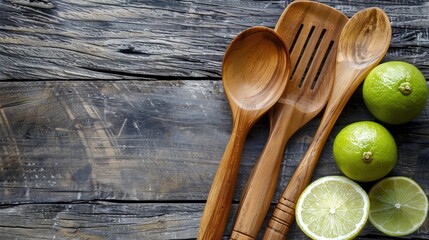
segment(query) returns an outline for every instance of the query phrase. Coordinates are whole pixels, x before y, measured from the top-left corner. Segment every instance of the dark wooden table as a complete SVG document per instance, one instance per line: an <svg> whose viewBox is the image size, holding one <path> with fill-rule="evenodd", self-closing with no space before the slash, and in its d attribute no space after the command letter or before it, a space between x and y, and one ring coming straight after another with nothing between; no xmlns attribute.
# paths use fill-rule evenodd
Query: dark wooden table
<svg viewBox="0 0 429 240"><path fill-rule="evenodd" d="M0 239L194 239L210 186L231 130L231 117L221 82L221 62L226 46L240 31L255 25L273 27L289 1L227 0L223 1L109 0L0 0L0 129ZM385 10L391 19L393 34L390 49L383 61L400 60L414 63L429 81L429 2L425 0L381 0L367 1L325 0L320 1L340 10L349 16L366 7L377 6ZM386 126L395 137L399 150L398 163L390 174L412 177L429 193L429 102L425 112L410 123L398 126ZM333 161L332 144L335 136L345 125L362 120L374 120L363 104L360 87L347 105L332 131L318 165L314 179L327 175L341 174ZM286 148L274 204L308 146L320 120L319 115L292 137ZM235 199L233 215L247 178L265 143L268 130L267 118L263 117L253 128L246 141ZM357 239L389 239L368 224ZM427 221L418 231L404 239L429 239L429 224ZM289 239L306 238L295 225ZM232 215L225 236L229 234L233 219Z"/></svg>

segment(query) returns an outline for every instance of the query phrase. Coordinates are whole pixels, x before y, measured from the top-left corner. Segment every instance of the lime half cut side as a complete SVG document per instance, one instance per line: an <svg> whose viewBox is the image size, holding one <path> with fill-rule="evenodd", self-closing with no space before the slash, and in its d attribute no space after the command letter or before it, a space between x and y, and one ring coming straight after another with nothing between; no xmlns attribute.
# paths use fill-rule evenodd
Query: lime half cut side
<svg viewBox="0 0 429 240"><path fill-rule="evenodd" d="M369 220L374 227L385 234L392 236L403 236L411 234L419 228L426 220L428 211L428 199L421 187L412 179L398 176L386 178L376 183L369 192L370 203L371 205Z"/></svg>
<svg viewBox="0 0 429 240"><path fill-rule="evenodd" d="M325 240L332 239L351 239L357 236L366 224L369 213L369 199L367 193L355 182L343 176L327 176L319 179L310 184L303 192L297 202L296 209L296 220L298 225L307 236L313 239Z"/></svg>

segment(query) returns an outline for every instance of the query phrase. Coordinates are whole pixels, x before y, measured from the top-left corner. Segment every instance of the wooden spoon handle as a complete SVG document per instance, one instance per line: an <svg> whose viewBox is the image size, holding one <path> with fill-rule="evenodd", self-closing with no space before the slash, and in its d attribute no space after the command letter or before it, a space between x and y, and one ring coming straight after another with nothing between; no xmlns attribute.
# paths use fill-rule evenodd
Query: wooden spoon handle
<svg viewBox="0 0 429 240"><path fill-rule="evenodd" d="M220 163L212 184L203 213L198 234L198 239L210 240L217 239L221 239L228 220L229 213L232 203L234 191L236 185L242 150L248 130L238 127L238 124L234 124L232 133Z"/></svg>
<svg viewBox="0 0 429 240"><path fill-rule="evenodd" d="M286 144L289 139L298 128L294 123L290 121L293 115L293 107L285 108L280 107L280 114L276 116L277 121L272 125L272 129L263 151L255 166L240 200L240 205L238 211L231 238L235 240L242 239L256 239L270 206L277 184L281 162Z"/></svg>
<svg viewBox="0 0 429 240"><path fill-rule="evenodd" d="M275 208L269 222L263 239L277 240L284 240L295 219L295 205L301 193L309 183L316 164L313 164L319 157L323 148L324 143L329 135L329 131L325 131L318 138L313 141L298 167L289 181L287 186Z"/></svg>
<svg viewBox="0 0 429 240"><path fill-rule="evenodd" d="M288 183L275 209L269 222L265 233L263 239L270 240L284 240L295 219L295 205L300 195L310 182L319 157L334 125L345 105L361 81L349 82L345 81L345 79L355 76L352 70L349 70L350 75L344 74L340 75L337 73L336 78L336 82L345 84L335 84L332 93L338 92L344 94L331 95L324 112L321 122L313 139L307 151ZM345 91L344 89L349 89L349 91Z"/></svg>

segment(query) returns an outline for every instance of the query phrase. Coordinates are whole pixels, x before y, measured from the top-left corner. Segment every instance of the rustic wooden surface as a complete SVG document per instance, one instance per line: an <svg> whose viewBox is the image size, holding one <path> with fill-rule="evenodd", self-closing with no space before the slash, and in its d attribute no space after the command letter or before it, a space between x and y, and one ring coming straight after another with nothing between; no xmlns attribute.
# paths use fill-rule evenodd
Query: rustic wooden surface
<svg viewBox="0 0 429 240"><path fill-rule="evenodd" d="M194 239L210 185L231 130L231 118L221 82L221 61L226 46L236 34L250 26L258 25L273 27L288 1L226 0L222 1L80 0L0 0L0 239ZM325 0L320 1L341 10L348 16L365 7L379 6L389 15L393 29L392 43L385 60L403 60L415 64L429 81L429 4L427 0L367 1ZM411 122L400 126L386 126L396 139L399 151L398 163L389 175L403 175L415 179L429 194L429 102L423 114ZM374 120L363 105L359 88L336 124L321 156L314 178L340 173L333 162L332 145L334 137L342 127L359 120ZM276 200L310 142L320 120L320 115L292 137L287 146L275 199ZM235 199L235 209L246 180L266 140L268 129L267 118L262 118L251 131L246 142ZM388 239L368 224L357 239ZM429 222L417 231L404 239L429 239ZM304 235L295 225L289 239L304 239ZM231 231L232 217L224 237Z"/></svg>

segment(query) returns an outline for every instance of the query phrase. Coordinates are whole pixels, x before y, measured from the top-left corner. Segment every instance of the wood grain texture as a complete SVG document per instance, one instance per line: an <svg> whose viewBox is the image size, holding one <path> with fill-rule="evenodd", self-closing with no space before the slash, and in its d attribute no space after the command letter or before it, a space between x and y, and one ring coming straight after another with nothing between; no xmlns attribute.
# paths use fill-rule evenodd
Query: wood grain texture
<svg viewBox="0 0 429 240"><path fill-rule="evenodd" d="M255 25L273 25L281 12L283 1L217 1L213 2L199 1L151 1L129 0L100 0L90 1L70 0L48 1L54 6L50 9L31 7L18 1L2 1L0 3L1 12L0 17L0 65L4 67L0 72L0 78L21 78L26 79L41 78L68 79L93 78L114 79L123 78L168 79L173 76L178 77L218 78L220 74L220 63L227 44L238 32ZM252 10L251 17L246 13Z"/></svg>
<svg viewBox="0 0 429 240"><path fill-rule="evenodd" d="M0 125L0 233L3 239L146 239L194 239L197 234L199 221L210 186L231 131L231 117L220 80L222 58L227 45L240 31L257 24L273 28L288 1L226 0L207 1L79 0L0 0L0 81ZM393 34L390 48L385 60L404 60L415 64L429 80L429 21L427 0L370 1L320 0L350 16L364 7L377 6L386 11L392 23ZM391 174L412 177L429 193L429 106L415 121L399 126L387 126L397 141L399 152L398 162ZM313 178L340 173L333 163L332 146L335 135L346 125L359 120L374 120L363 105L359 88L346 106L327 141ZM320 120L318 116L294 135L288 142L274 199L278 198L307 148ZM243 152L232 214L236 211L241 192L268 136L268 119L263 117L249 133ZM358 239L387 239L368 224ZM422 228L404 239L429 239L429 225L427 221ZM304 239L302 232L294 225L289 235L290 239ZM225 234L227 239L233 227L230 219ZM128 81L93 81L97 79L104 80L126 79ZM92 80L90 81L51 81L58 80Z"/></svg>
<svg viewBox="0 0 429 240"><path fill-rule="evenodd" d="M209 185L206 172L216 166L218 159L212 157L212 153L220 153L224 148L230 120L229 110L223 99L218 82L206 82L202 85L184 81L147 83L117 82L110 83L98 82L42 82L4 83L0 86L2 94L1 113L1 142L5 149L1 152L4 182L6 190L0 198L4 204L24 201L66 201L96 198L155 200L184 200L203 199L204 194L201 190ZM199 138L199 134L207 135L206 139ZM14 172L8 172L9 164ZM215 122L225 126L220 128ZM17 188L16 183L24 184Z"/></svg>
<svg viewBox="0 0 429 240"><path fill-rule="evenodd" d="M17 205L0 209L0 229L3 239L72 239L101 240L108 239L133 240L146 239L150 240L169 239L195 239L199 221L204 205L200 203L178 203L174 204L166 203L114 203L107 201L92 201L90 202L47 204L35 204ZM355 240L383 239L385 240L392 239L378 234L372 226L368 225ZM287 239L306 239L294 224ZM427 239L428 235L421 232L427 231L427 227L418 234L414 234L414 239ZM227 231L231 230L232 225L228 225ZM227 235L222 239L228 239ZM409 237L400 239L411 239Z"/></svg>
<svg viewBox="0 0 429 240"><path fill-rule="evenodd" d="M52 82L3 82L0 86L2 97L0 109L0 162L1 166L0 183L0 218L7 222L0 225L0 232L15 235L27 239L38 236L79 237L82 232L92 232L91 239L137 239L145 234L156 239L183 239L196 237L199 222L206 197L231 130L231 117L220 82L215 81L147 81L106 82L102 81ZM412 122L398 127L387 126L397 142L399 151L398 162L390 175L403 175L411 177L421 184L425 192L429 192L429 171L427 167L429 136L427 125L429 121L429 102L425 112ZM313 177L341 174L333 162L332 147L334 137L345 125L361 120L374 120L362 104L361 89L357 90L343 112L329 137ZM277 199L308 146L320 120L320 115L294 135L287 146L281 169L280 181L273 199ZM263 117L250 132L245 145L235 197L237 202L255 162L264 146L268 131L267 119ZM121 222L137 214L139 223L154 220L144 219L144 209L159 206L152 212L170 217L168 221L159 220L140 232L127 227L121 228ZM50 211L68 212L76 218L73 223L75 230L66 229L68 236L54 229L55 216ZM95 201L105 201L109 203L101 209L86 215L76 209L82 208L91 212ZM141 204L141 208L117 215L114 209L124 207L131 203ZM410 237L424 239L429 237L429 226L427 222L424 227ZM362 236L376 237L381 235L368 224ZM289 236L294 240L304 237L297 228L293 227ZM184 229L173 235L175 224ZM226 233L232 230L231 216ZM26 212L18 217L19 208ZM70 210L65 209L68 204L75 206ZM106 214L110 220L102 219ZM235 214L236 204L231 214ZM96 229L101 224L103 230ZM27 227L20 227L25 222Z"/></svg>
<svg viewBox="0 0 429 240"><path fill-rule="evenodd" d="M99 201L84 203L26 205L14 206L7 209L0 209L0 229L2 233L2 239L93 239L97 240L106 239L192 239L195 235L202 209L202 204L161 204L151 203L112 203ZM168 231L164 230L168 227Z"/></svg>
<svg viewBox="0 0 429 240"><path fill-rule="evenodd" d="M16 0L1 0L0 6L0 79L136 79L163 79L195 77L196 78L220 78L221 60L227 44L238 32L255 25L274 27L285 6L292 1L255 1L233 0L208 2L199 0L185 1L99 0L88 1L72 0L42 1ZM409 61L420 67L425 74L429 74L428 54L429 50L428 12L429 8L425 0L401 1L376 0L370 3L366 1L322 0L321 2L336 8L349 16L364 7L373 6L381 7L391 19L393 30L392 44L386 59L397 59Z"/></svg>

